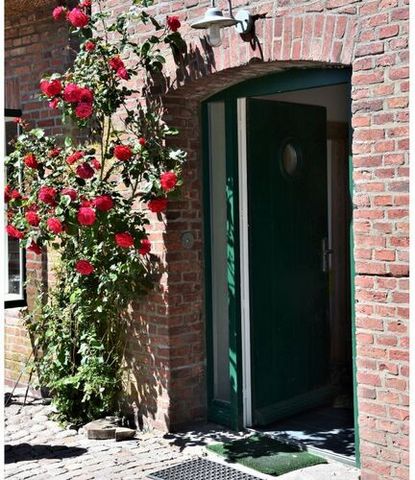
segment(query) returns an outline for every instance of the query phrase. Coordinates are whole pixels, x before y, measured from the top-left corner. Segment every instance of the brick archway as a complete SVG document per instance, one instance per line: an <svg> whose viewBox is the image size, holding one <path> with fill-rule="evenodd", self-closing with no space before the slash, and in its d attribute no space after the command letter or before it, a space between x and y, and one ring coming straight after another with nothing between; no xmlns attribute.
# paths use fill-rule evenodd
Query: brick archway
<svg viewBox="0 0 415 480"><path fill-rule="evenodd" d="M203 307L201 193L199 114L200 101L231 85L281 69L294 68L352 66L352 99L353 154L355 263L355 308L359 418L361 463L364 479L407 478L408 452L408 235L408 93L407 10L403 2L381 2L386 11L379 11L378 1L356 6L333 0L318 12L306 11L307 6L295 8L258 24L257 33L262 42L264 56L263 60L232 32L225 33L223 46L214 51L214 61L193 47L194 65L185 72L179 72L178 88L171 91L165 100L170 116L183 133L181 143L189 152L190 163L185 177L190 187L185 189L183 200L169 213L166 240L168 265L173 267L173 277L169 279L169 290L186 314L171 317L178 326L170 329L171 367L171 422L179 424L187 418L203 418L206 409L204 345L199 336L204 334ZM195 255L180 249L180 228L193 229L196 234ZM195 334L193 343L187 345L185 355L182 340L190 331ZM192 31L190 35L194 45L201 44ZM175 79L177 71L174 66L170 71ZM341 5L334 11L330 6Z"/></svg>
<svg viewBox="0 0 415 480"><path fill-rule="evenodd" d="M167 76L172 79L173 90L189 87L192 91L192 97L201 95L206 80L211 77L215 77L219 87L223 89L232 84L240 82L250 77L273 72L277 68L286 68L324 65L329 66L350 66L354 55L358 23L355 17L341 13L316 13L310 5L310 10L302 9L291 11L272 18L257 19L255 28L256 46L242 40L233 29L224 29L223 34L223 44L214 50L198 37L198 33L187 28L183 35L189 42L188 58L186 67L178 68L171 59L167 66ZM359 54L365 54L362 48ZM254 70L249 68L255 64ZM210 90L210 94L215 92Z"/></svg>
<svg viewBox="0 0 415 480"><path fill-rule="evenodd" d="M170 327L164 340L169 344L170 360L169 367L170 388L169 392L171 401L168 419L170 425L173 429L197 419L202 420L207 418L207 387L206 370L205 319L204 246L205 236L203 224L204 215L201 123L200 118L201 101L230 85L251 79L258 79L273 72L282 72L294 69L319 68L334 68L330 64L319 62L270 62L267 64L255 63L223 71L190 83L166 96L165 103L168 119L179 129L180 135L173 142L188 152L188 160L184 173L184 185L181 199L173 204L167 213L164 237L166 252L168 317L167 322ZM184 231L191 231L196 239L191 251L184 248L181 242L181 237Z"/></svg>

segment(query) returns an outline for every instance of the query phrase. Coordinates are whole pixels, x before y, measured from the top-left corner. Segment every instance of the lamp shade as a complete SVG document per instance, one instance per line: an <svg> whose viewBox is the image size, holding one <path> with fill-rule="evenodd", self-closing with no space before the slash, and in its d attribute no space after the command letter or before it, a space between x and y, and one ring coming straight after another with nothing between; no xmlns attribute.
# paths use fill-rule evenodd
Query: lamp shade
<svg viewBox="0 0 415 480"><path fill-rule="evenodd" d="M190 27L197 29L206 29L213 26L217 26L220 28L232 26L238 23L234 18L230 17L224 16L221 10L215 7L212 7L207 10L203 18L194 22Z"/></svg>

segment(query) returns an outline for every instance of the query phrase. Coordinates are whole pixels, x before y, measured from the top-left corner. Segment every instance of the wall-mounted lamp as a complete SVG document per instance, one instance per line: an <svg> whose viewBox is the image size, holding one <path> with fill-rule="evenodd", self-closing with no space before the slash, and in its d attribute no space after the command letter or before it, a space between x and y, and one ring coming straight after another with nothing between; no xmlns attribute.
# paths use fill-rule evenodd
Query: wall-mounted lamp
<svg viewBox="0 0 415 480"><path fill-rule="evenodd" d="M245 34L250 31L253 23L252 18L249 12L245 10L239 10L235 16L233 16L231 0L228 0L229 8L229 16L225 16L219 8L215 6L215 0L211 0L211 7L206 12L203 18L194 22L190 27L197 29L208 29L207 42L213 47L221 46L221 29L225 27L234 26L239 34Z"/></svg>

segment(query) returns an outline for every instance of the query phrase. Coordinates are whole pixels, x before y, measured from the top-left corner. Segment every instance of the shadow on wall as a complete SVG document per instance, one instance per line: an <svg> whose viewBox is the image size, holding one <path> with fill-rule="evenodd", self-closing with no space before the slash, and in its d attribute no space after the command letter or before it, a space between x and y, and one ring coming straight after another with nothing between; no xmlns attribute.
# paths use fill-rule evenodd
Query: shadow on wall
<svg viewBox="0 0 415 480"><path fill-rule="evenodd" d="M173 50L173 57L176 65L175 78L166 76L161 72L152 72L150 91L151 96L164 95L173 90L186 81L193 81L204 77L213 73L216 68L214 53L212 47L206 42L206 38L201 40L203 52L196 46L183 44L180 49L175 47Z"/></svg>
<svg viewBox="0 0 415 480"><path fill-rule="evenodd" d="M132 427L142 430L148 430L156 423L165 423L168 427L168 417L157 417L159 404L163 396L167 399L167 393L169 374L166 364L168 360L169 348L168 344L167 303L167 293L162 282L163 271L159 261L153 264L152 276L154 283L154 289L131 306L127 320L128 325L126 346L124 358L125 375L124 380L124 392L120 407L125 417L126 423Z"/></svg>
<svg viewBox="0 0 415 480"><path fill-rule="evenodd" d="M175 62L181 67L176 70L177 81L181 83L186 80L196 80L204 77L209 74L212 74L216 67L215 56L212 47L207 42L205 36L201 41L203 52L196 46L190 45L189 51L186 54L180 61L180 63Z"/></svg>

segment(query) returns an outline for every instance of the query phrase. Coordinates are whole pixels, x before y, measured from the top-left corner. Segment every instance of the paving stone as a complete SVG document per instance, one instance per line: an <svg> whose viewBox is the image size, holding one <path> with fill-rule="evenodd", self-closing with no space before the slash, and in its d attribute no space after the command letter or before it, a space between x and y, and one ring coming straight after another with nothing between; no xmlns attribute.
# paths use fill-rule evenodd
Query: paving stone
<svg viewBox="0 0 415 480"><path fill-rule="evenodd" d="M56 433L56 438L61 438L72 437L77 435L76 431L72 430L61 430Z"/></svg>
<svg viewBox="0 0 415 480"><path fill-rule="evenodd" d="M40 423L46 423L48 420L48 416L42 413L36 414L38 415L33 416L33 420Z"/></svg>
<svg viewBox="0 0 415 480"><path fill-rule="evenodd" d="M136 434L136 430L131 429L123 427L117 427L115 431L115 440L118 441L124 441L133 439Z"/></svg>
<svg viewBox="0 0 415 480"><path fill-rule="evenodd" d="M31 433L35 433L40 432L46 430L47 426L42 423L36 423L31 427L30 432Z"/></svg>
<svg viewBox="0 0 415 480"><path fill-rule="evenodd" d="M138 432L134 440L117 443L113 440L90 440L73 430L67 430L51 419L45 420L52 410L51 405L27 405L19 409L13 404L5 409L6 426L5 433L5 441L8 446L5 452L7 463L4 470L6 479L13 480L96 480L136 480L145 479L149 472L166 468L172 464L192 458L195 454L202 455L204 451L201 446L199 450L182 448L174 444L175 436L170 436L172 444L158 432ZM324 474L331 474L332 478L338 478L342 480L357 480L356 469L351 473L340 465L324 469L320 468L316 477L303 476L303 480L322 480L329 477ZM284 475L278 478L284 480L298 479ZM40 429L40 424L46 428ZM195 444L193 438L190 443ZM338 472L337 476L332 474Z"/></svg>
<svg viewBox="0 0 415 480"><path fill-rule="evenodd" d="M115 439L116 427L117 426L114 420L100 419L90 422L84 426L87 438L91 440L100 440Z"/></svg>

